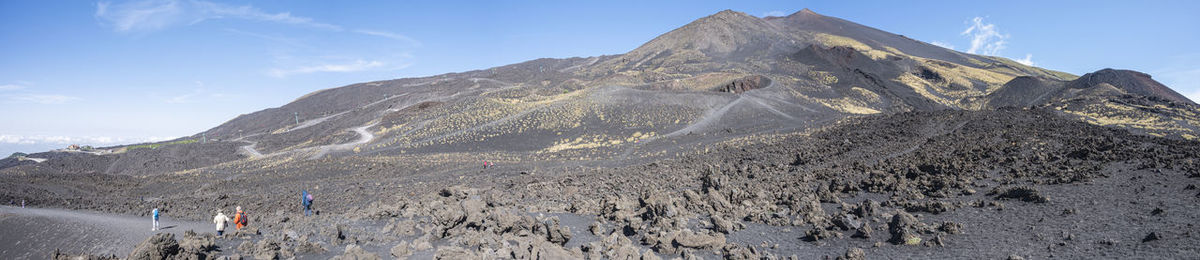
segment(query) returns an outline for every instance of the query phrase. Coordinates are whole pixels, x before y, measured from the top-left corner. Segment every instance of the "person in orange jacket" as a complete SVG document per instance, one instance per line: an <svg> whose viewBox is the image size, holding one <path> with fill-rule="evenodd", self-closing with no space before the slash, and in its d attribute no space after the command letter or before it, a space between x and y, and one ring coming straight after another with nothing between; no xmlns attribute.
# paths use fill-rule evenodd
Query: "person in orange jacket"
<svg viewBox="0 0 1200 260"><path fill-rule="evenodd" d="M236 228L239 230L246 226L248 223L248 217L245 212L244 212L240 206L236 206L236 212L233 220L236 225Z"/></svg>

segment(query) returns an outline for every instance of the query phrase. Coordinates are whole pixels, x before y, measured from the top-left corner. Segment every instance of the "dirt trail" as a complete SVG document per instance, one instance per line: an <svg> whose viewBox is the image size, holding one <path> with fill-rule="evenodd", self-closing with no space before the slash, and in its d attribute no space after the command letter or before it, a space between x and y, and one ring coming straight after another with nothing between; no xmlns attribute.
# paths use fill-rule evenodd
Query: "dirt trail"
<svg viewBox="0 0 1200 260"><path fill-rule="evenodd" d="M57 248L66 253L76 253L85 252L98 255L116 255L122 257L128 255L137 244L157 233L173 233L180 238L186 230L193 230L199 233L214 232L215 225L202 222L180 221L164 215L160 220L160 231L151 231L152 222L149 217L144 217L58 209L24 208L0 206L0 226L4 226L0 240L0 259L45 259Z"/></svg>
<svg viewBox="0 0 1200 260"><path fill-rule="evenodd" d="M349 150L354 148L359 145L367 143L374 139L375 135L369 131L367 129L378 124L378 122L374 123L349 129L350 130L357 133L360 137L356 141L348 143L330 145L315 147L314 148L320 151L316 154L308 159L317 159L331 151L340 150Z"/></svg>

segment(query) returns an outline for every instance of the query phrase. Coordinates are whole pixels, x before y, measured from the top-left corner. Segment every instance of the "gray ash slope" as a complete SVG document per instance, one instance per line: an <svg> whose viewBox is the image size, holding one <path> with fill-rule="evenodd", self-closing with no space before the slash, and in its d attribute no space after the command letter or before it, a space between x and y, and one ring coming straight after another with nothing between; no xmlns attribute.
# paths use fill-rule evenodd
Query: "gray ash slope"
<svg viewBox="0 0 1200 260"><path fill-rule="evenodd" d="M139 214L151 203L141 200L111 200L151 193L169 216L206 216L211 209L241 205L259 212L252 221L261 235L245 235L220 241L224 244L279 243L289 255L313 244L335 253L352 243L386 256L397 245L435 244L437 249L411 249L415 254L460 252L475 257L520 257L519 249L567 257L639 255L721 257L733 258L799 255L805 258L839 255L850 247L863 248L868 256L890 258L1002 257L1013 254L1029 257L1082 256L1173 258L1190 255L1199 241L1191 224L1200 190L1200 147L1196 142L1153 137L1079 122L1048 109L1003 109L995 111L933 111L853 118L813 133L755 137L707 146L709 152L625 167L543 169L535 172L528 163L484 171L474 168L432 173L427 169L447 166L421 161L382 162L352 158L309 160L269 170L252 170L228 180L214 180L212 176L168 176L146 179L116 175L40 174L7 178L4 187L24 187L34 182L47 190L19 189L31 198L65 186L84 191L83 183L93 183L91 190L109 197L59 195L55 201L33 201L41 205ZM309 218L298 216L293 194L273 191L317 187L320 216ZM582 225L535 217L539 213L583 219ZM179 187L199 187L193 192L177 192ZM298 233L303 239L285 238L288 232ZM1143 242L1152 232L1157 239ZM555 232L570 232L569 238Z"/></svg>
<svg viewBox="0 0 1200 260"><path fill-rule="evenodd" d="M521 258L536 254L565 257L660 255L740 258L770 256L835 256L854 246L878 257L1069 256L1179 257L1197 244L1186 221L1193 218L1197 170L1196 132L1200 127L1197 105L1140 72L1105 69L1081 77L1020 64L1003 58L961 53L807 10L784 17L759 18L726 10L668 32L627 53L587 58L541 59L495 68L425 77L363 83L314 92L284 106L243 115L188 139L208 136L208 143L162 144L156 148L114 147L115 154L62 156L37 164L14 164L0 170L0 200L26 200L41 206L143 215L156 205L175 218L205 220L214 209L239 205L254 210L257 231L218 241L222 245L253 243L211 254L266 254L327 256L331 254L398 254ZM297 192L303 188L318 193L321 216L305 219L295 214ZM1161 212L1146 216L1143 208L1113 204L1154 205ZM1160 238L1143 244L1137 241L1149 229ZM494 161L499 166L481 171L480 160ZM563 217L562 221L535 216L538 212ZM745 232L778 231L769 237Z"/></svg>

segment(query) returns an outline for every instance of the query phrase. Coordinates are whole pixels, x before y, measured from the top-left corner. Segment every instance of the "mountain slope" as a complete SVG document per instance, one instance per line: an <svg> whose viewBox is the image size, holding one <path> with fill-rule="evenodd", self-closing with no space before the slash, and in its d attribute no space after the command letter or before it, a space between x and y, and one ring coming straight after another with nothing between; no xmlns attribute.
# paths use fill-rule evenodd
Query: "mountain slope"
<svg viewBox="0 0 1200 260"><path fill-rule="evenodd" d="M708 144L754 135L800 132L829 125L843 118L872 114L953 109L976 110L1004 107L1052 106L1067 114L1095 124L1131 127L1157 135L1195 138L1197 116L1183 97L1138 72L1104 70L1081 77L1012 62L1004 58L965 54L805 9L788 16L760 18L728 10L704 17L657 37L625 54L583 58L541 59L494 68L426 77L367 82L313 92L281 107L245 114L202 133L211 139L241 144L231 152L252 160L308 160L331 156L396 156L408 154L447 154L480 153L546 161L579 160L618 165L688 153ZM1116 102L1112 99L1152 97L1152 99Z"/></svg>

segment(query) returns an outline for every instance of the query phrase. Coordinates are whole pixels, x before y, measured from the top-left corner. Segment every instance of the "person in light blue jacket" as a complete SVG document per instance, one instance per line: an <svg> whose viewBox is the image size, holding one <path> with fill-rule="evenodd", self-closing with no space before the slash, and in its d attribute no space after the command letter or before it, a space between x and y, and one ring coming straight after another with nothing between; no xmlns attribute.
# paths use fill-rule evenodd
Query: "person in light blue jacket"
<svg viewBox="0 0 1200 260"><path fill-rule="evenodd" d="M154 208L152 212L153 225L152 230L153 231L154 231L158 230L159 224L160 213L158 208Z"/></svg>

